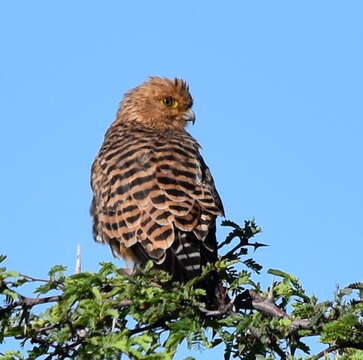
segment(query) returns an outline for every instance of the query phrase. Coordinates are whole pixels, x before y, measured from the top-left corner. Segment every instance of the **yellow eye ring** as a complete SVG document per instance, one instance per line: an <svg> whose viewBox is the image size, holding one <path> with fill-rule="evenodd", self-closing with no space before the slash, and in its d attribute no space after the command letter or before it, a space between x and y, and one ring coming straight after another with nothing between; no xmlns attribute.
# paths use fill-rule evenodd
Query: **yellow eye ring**
<svg viewBox="0 0 363 360"><path fill-rule="evenodd" d="M166 97L162 99L161 102L163 105L169 108L173 108L173 109L177 107L178 105L178 101L171 97Z"/></svg>

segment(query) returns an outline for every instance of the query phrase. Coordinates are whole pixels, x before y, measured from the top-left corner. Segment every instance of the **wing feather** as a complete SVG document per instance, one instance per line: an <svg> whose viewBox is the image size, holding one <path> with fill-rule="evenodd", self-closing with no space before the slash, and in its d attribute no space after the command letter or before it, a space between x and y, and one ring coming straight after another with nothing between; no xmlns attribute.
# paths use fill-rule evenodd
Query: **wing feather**
<svg viewBox="0 0 363 360"><path fill-rule="evenodd" d="M199 152L199 145L187 132L161 134L151 130L140 129L121 124L107 132L105 141L93 165L91 182L94 195L91 211L94 221L94 236L97 241L109 243L115 255L125 257L133 248L136 259L141 245L140 258L145 258L145 254L159 264L164 262L168 249L178 255L178 251L172 249L178 231L194 234L195 240L203 243L208 234L210 224L213 224L217 215L223 215L223 208L210 173ZM187 244L182 244L183 248L188 248ZM178 241L182 238L179 232ZM190 247L196 248L196 244Z"/></svg>

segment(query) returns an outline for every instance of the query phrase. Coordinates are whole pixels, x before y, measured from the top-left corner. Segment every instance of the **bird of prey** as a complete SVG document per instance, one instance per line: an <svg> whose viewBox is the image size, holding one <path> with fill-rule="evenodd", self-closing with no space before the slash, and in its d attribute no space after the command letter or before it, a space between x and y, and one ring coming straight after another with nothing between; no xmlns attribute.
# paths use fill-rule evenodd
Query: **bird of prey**
<svg viewBox="0 0 363 360"><path fill-rule="evenodd" d="M201 146L185 129L188 122L194 123L195 116L192 110L193 101L187 83L181 79L170 79L152 76L149 80L126 93L120 105L116 118L107 131L101 148L92 166L91 177L91 184L94 195L91 208L91 214L93 218L93 234L96 241L110 245L114 256L121 257L137 266L143 265L151 258L156 267L169 272L174 280L184 282L198 275L202 266L217 259L217 245L215 231L215 221L217 216L223 216L223 206L214 184L212 176L199 151Z"/></svg>

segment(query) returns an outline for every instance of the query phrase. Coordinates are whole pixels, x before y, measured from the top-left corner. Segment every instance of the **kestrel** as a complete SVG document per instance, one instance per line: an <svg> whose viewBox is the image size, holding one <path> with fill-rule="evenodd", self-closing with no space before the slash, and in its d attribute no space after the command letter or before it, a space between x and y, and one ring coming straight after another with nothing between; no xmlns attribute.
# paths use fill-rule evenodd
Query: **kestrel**
<svg viewBox="0 0 363 360"><path fill-rule="evenodd" d="M186 281L198 275L202 266L217 259L217 245L215 231L216 216L223 216L223 206L214 184L212 176L199 151L201 146L185 129L188 122L194 123L195 116L192 110L193 101L187 83L179 78L173 80L152 76L148 81L126 93L122 101L115 120L107 131L101 148L93 164L91 174L91 184L94 195L91 208L93 219L93 234L96 241L110 245L114 256L123 258L139 266L152 259L156 267L170 273L175 281Z"/></svg>

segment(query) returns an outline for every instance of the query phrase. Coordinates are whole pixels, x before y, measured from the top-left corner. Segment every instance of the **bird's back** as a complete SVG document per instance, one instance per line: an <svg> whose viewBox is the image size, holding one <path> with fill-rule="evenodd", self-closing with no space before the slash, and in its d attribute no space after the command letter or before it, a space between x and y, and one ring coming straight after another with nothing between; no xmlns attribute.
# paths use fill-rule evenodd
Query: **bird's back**
<svg viewBox="0 0 363 360"><path fill-rule="evenodd" d="M108 131L100 151L93 165L91 182L94 195L91 211L94 222L94 237L96 241L107 243L111 246L114 255L129 259L139 264L151 259L161 268L171 273L176 280L186 280L198 274L202 265L216 259L215 219L217 215L223 215L223 208L211 175L199 152L199 144L185 131L160 131L137 124L129 123L115 123Z"/></svg>

